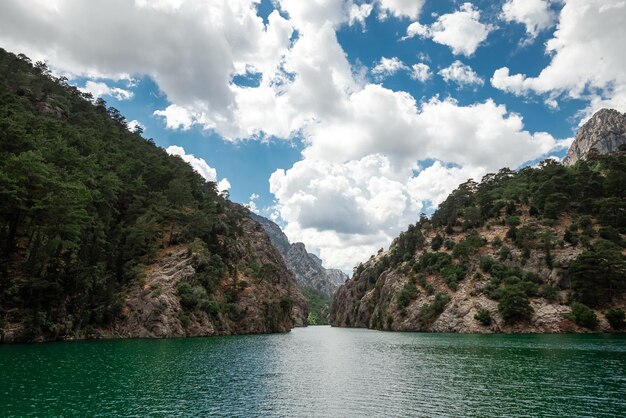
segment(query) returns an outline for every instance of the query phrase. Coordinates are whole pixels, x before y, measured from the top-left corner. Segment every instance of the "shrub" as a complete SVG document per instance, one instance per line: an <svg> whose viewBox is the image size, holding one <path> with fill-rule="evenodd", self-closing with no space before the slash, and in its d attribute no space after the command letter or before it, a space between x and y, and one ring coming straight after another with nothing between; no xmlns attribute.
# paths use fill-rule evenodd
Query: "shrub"
<svg viewBox="0 0 626 418"><path fill-rule="evenodd" d="M443 242L443 237L439 234L438 234L432 239L431 243L431 247L434 251L438 251L442 246Z"/></svg>
<svg viewBox="0 0 626 418"><path fill-rule="evenodd" d="M415 285L413 281L409 280L403 287L397 295L396 302L398 309L402 310L408 306L412 300L416 298L419 294L419 292Z"/></svg>
<svg viewBox="0 0 626 418"><path fill-rule="evenodd" d="M626 315L623 309L610 308L605 312L605 316L611 327L616 330L622 330L626 325Z"/></svg>
<svg viewBox="0 0 626 418"><path fill-rule="evenodd" d="M426 288L427 284L427 278L425 274L423 273L419 273L417 276L417 284L419 284L422 288Z"/></svg>
<svg viewBox="0 0 626 418"><path fill-rule="evenodd" d="M430 295L434 294L435 289L434 289L433 285L429 283L429 284L426 285L425 288L427 294Z"/></svg>
<svg viewBox="0 0 626 418"><path fill-rule="evenodd" d="M455 246L456 245L455 241L449 238L444 241L444 247L449 250L452 250Z"/></svg>
<svg viewBox="0 0 626 418"><path fill-rule="evenodd" d="M521 321L526 321L531 318L534 311L526 293L519 285L509 285L500 290L500 299L498 309L504 319L508 323L513 323Z"/></svg>
<svg viewBox="0 0 626 418"><path fill-rule="evenodd" d="M450 297L445 293L438 293L432 303L422 305L419 312L419 322L422 327L426 327L433 323L437 318L443 311L445 307L450 300Z"/></svg>
<svg viewBox="0 0 626 418"><path fill-rule="evenodd" d="M597 328L599 322L595 312L585 305L577 302L573 302L570 306L571 310L571 313L563 315L567 318L579 325L591 329Z"/></svg>
<svg viewBox="0 0 626 418"><path fill-rule="evenodd" d="M542 286L540 292L540 296L544 298L549 301L553 302L557 300L558 296L558 288L552 285L548 284Z"/></svg>
<svg viewBox="0 0 626 418"><path fill-rule="evenodd" d="M483 308L481 308L474 317L477 321L484 325L490 325L492 321L490 314L490 313L487 309Z"/></svg>

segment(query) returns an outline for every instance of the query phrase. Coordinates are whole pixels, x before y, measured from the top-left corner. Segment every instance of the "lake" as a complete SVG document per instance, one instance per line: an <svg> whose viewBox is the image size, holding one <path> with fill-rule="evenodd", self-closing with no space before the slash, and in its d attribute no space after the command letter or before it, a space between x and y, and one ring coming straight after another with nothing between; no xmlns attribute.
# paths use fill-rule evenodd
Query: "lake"
<svg viewBox="0 0 626 418"><path fill-rule="evenodd" d="M626 416L626 335L477 335L398 333L310 326L287 334L160 340L112 340L0 346L0 416L110 416L114 415L159 416L403 416L559 416L586 416L605 417Z"/></svg>

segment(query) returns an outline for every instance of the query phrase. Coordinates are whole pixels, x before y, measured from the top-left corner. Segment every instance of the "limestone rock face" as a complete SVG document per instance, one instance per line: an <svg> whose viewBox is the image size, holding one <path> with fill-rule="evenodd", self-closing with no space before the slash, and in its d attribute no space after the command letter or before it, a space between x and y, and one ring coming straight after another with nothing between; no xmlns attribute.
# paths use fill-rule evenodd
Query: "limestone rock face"
<svg viewBox="0 0 626 418"><path fill-rule="evenodd" d="M591 149L595 149L599 154L605 154L617 151L620 146L626 144L626 113L621 113L616 110L610 109L603 109L592 115L594 116L580 128L563 162L567 165L573 164L580 159L586 159Z"/></svg>
<svg viewBox="0 0 626 418"><path fill-rule="evenodd" d="M123 338L159 338L281 332L289 331L293 326L305 326L308 313L307 303L297 285L293 276L259 224L247 218L242 226L252 250L261 264L271 266L271 274L261 277L255 277L236 271L237 278L229 274L223 277L214 296L220 300L233 287L233 283L247 283L246 287L239 291L236 316L220 313L213 317L199 309L190 314L184 312L177 290L180 281L192 281L198 267L199 256L186 244L163 249L156 263L149 267L144 281L131 287L127 293L122 319L113 324L110 330L103 330L103 334ZM290 301L290 306L283 307L282 301ZM187 325L182 320L183 314L187 314Z"/></svg>
<svg viewBox="0 0 626 418"><path fill-rule="evenodd" d="M334 269L327 269L323 267L321 259L313 254L307 252L305 245L302 243L290 243L286 236L277 224L261 216L251 213L251 218L261 224L274 246L285 260L288 268L295 276L297 281L301 286L313 289L331 298L332 298L338 287L346 281L347 275L340 270Z"/></svg>
<svg viewBox="0 0 626 418"><path fill-rule="evenodd" d="M388 253L382 252L362 264L353 277L349 279L336 292L330 311L329 319L332 326L366 328L396 331L452 332L465 333L539 333L590 332L562 317L571 310L567 305L569 283L559 285L564 268L583 251L582 247L564 243L563 247L554 248L552 255L555 267L547 267L543 253L535 251L526 260L518 248L511 248L510 264L539 275L545 283L549 283L561 289L552 301L538 296L529 300L534 312L530 321L513 324L507 324L498 310L498 301L488 298L485 292L491 278L480 269L479 260L482 256L498 258L497 250L487 244L468 263L466 278L459 282L457 290L451 290L443 278L435 274L427 274L426 279L430 291L416 282L416 295L402 308L399 303L399 296L407 283L417 278L410 264L430 249L418 250L413 260L381 270L377 265ZM433 322L425 322L422 316L424 307L433 304L437 294L445 294L450 298ZM479 228L479 233L484 237L505 241L508 226L493 224L488 228ZM565 219L552 227L552 233L562 237L569 223ZM480 323L475 317L482 308L489 312L491 323L487 325ZM598 309L596 313L600 322L598 330L607 332L611 329L602 312ZM433 230L425 235L427 243L431 241L437 231ZM464 237L464 233L456 233L450 238L457 242ZM616 301L617 307L623 307L625 301ZM529 218L525 215L523 221L528 222Z"/></svg>

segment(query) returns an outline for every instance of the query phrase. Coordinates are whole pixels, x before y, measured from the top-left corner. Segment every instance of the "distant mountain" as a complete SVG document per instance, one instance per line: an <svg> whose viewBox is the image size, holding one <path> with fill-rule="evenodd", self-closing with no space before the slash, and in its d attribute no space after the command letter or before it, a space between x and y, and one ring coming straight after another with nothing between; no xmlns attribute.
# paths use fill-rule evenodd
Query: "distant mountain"
<svg viewBox="0 0 626 418"><path fill-rule="evenodd" d="M348 276L340 270L323 268L321 259L315 255L307 252L305 245L302 243L295 243L291 244L285 234L277 224L268 219L253 213L252 212L251 217L262 225L274 246L284 258L289 269L295 276L298 283L303 287L314 290L331 299L339 286L345 282Z"/></svg>
<svg viewBox="0 0 626 418"><path fill-rule="evenodd" d="M308 305L293 276L259 224L249 218L247 209L229 201L179 157L171 156L137 131L131 132L120 111L66 83L66 79L53 76L44 63L33 64L26 56L0 52L0 342L20 342L103 337L165 337L280 332L307 323Z"/></svg>
<svg viewBox="0 0 626 418"><path fill-rule="evenodd" d="M612 109L602 109L595 113L579 130L563 162L567 165L570 165L581 159L586 159L593 148L598 154L605 154L617 151L620 146L626 145L626 114Z"/></svg>
<svg viewBox="0 0 626 418"><path fill-rule="evenodd" d="M480 183L469 180L451 193L430 218L423 217L394 240L387 252L382 252L357 266L354 274L335 294L329 317L332 326L361 327L398 331L538 333L608 331L614 332L626 329L626 150L618 146L624 138L624 115L614 111L601 111L581 128L570 154L575 163L566 166L547 159L537 168L527 167L517 172L503 167L498 173L487 174Z"/></svg>

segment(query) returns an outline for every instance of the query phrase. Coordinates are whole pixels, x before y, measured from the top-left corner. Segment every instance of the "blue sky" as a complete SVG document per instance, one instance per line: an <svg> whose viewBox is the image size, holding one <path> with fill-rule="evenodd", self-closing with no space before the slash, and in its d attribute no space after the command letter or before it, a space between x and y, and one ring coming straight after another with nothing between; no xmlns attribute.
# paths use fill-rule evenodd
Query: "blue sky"
<svg viewBox="0 0 626 418"><path fill-rule="evenodd" d="M383 246L424 212L429 213L458 183L508 165L515 168L550 157L562 158L579 124L602 106L626 110L625 3L615 0L511 0L470 2L431 0L233 0L229 2L189 0L96 0L86 3L75 0L49 0L30 5L17 1L6 1L0 21L0 47L47 62L55 72L67 74L74 84L101 97L144 128L144 136L184 158L211 180L228 182L230 197L279 222L292 241L302 241L329 266L347 270Z"/></svg>

